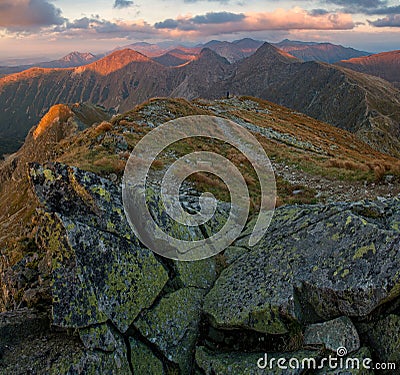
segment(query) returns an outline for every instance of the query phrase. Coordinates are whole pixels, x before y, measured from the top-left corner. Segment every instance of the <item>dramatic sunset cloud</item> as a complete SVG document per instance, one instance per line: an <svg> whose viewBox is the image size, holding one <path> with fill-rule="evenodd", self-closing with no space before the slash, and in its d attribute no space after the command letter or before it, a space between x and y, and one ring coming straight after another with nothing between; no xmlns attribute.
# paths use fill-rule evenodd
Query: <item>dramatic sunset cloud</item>
<svg viewBox="0 0 400 375"><path fill-rule="evenodd" d="M264 40L277 41L287 38L297 38L297 35L314 35L314 40L334 41L348 46L348 41L353 41L351 47L364 46L368 40L373 40L376 45L386 29L385 37L381 40L382 46L390 43L394 49L400 49L397 37L399 32L400 5L397 0L287 0L155 0L151 2L143 0L80 0L79 3L69 0L0 0L0 56L19 54L33 49L35 44L43 50L43 46L48 45L49 52L61 51L68 53L70 48L94 52L104 52L119 45L129 44L133 41L149 41L176 40L195 43L216 39L234 40L243 37L251 37Z"/></svg>
<svg viewBox="0 0 400 375"><path fill-rule="evenodd" d="M355 25L352 19L351 15L327 13L319 14L308 12L300 8L295 8L290 10L279 9L273 12L241 14L228 13L224 12L218 13L208 13L202 16L188 17L180 17L175 20L169 19L163 21L155 24L156 29L163 29L187 31L191 31L201 35L213 35L230 33L234 32L276 30L305 29L328 30L341 30L352 29Z"/></svg>
<svg viewBox="0 0 400 375"><path fill-rule="evenodd" d="M58 28L58 32L63 32L67 29L83 30L103 34L113 34L117 36L126 35L127 32L154 35L161 37L191 36L202 37L232 33L274 30L290 30L294 29L315 30L348 30L355 27L351 15L330 13L314 14L299 8L289 10L279 9L273 12L241 14L225 12L210 12L203 15L189 16L181 16L174 19L167 19L156 23L152 26L145 21L127 22L119 21L111 22L97 18L89 18L85 17L66 24L65 28Z"/></svg>
<svg viewBox="0 0 400 375"><path fill-rule="evenodd" d="M56 8L54 5L47 1L43 0L2 0L0 3L0 27L11 29L16 28L27 28L40 27L54 25L59 25L65 22L65 19L61 17L61 10Z"/></svg>
<svg viewBox="0 0 400 375"><path fill-rule="evenodd" d="M374 21L369 21L370 24L376 27L396 27L400 28L400 14L394 14L383 18L378 19Z"/></svg>

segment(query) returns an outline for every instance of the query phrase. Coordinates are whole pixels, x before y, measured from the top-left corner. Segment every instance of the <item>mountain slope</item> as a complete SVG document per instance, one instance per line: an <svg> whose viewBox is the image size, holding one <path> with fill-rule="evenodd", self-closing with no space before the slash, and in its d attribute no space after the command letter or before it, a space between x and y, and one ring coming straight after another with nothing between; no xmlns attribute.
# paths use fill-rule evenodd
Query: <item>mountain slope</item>
<svg viewBox="0 0 400 375"><path fill-rule="evenodd" d="M29 130L52 105L59 103L89 102L103 105L108 108L121 106L122 110L129 108L133 105L149 98L157 93L161 95L167 95L165 76L163 66L132 50L123 50L114 53L92 64L82 67L67 69L47 69L35 68L0 79L0 121L1 125L0 136L3 142L11 145L8 149L1 152L7 152L15 151L20 141L24 139Z"/></svg>
<svg viewBox="0 0 400 375"><path fill-rule="evenodd" d="M331 63L356 57L367 56L369 52L359 51L352 48L347 48L340 45L336 45L329 43L301 42L286 39L274 45L278 48L283 50L304 61L317 61Z"/></svg>
<svg viewBox="0 0 400 375"><path fill-rule="evenodd" d="M283 105L357 134L360 138L379 150L399 156L400 114L400 93L384 80L354 72L343 68L337 68L331 65L314 62L303 63L289 56L284 56L282 52L266 43L253 55L238 63L234 78L225 83L225 89L238 94L257 96Z"/></svg>
<svg viewBox="0 0 400 375"><path fill-rule="evenodd" d="M376 54L364 57L354 58L347 60L340 61L336 65L351 69L355 71L372 75L382 78L390 82L396 87L400 88L400 50L393 51Z"/></svg>
<svg viewBox="0 0 400 375"><path fill-rule="evenodd" d="M183 66L170 71L170 85L171 91L168 96L175 97L183 97L188 99L201 98L211 98L213 99L227 96L221 83L220 85L221 80L231 75L233 68L226 59L222 57L210 49L204 48L196 59Z"/></svg>
<svg viewBox="0 0 400 375"><path fill-rule="evenodd" d="M8 146L7 150L15 150L33 125L37 123L51 106L58 103L90 102L123 111L141 102L156 96L182 97L190 99L201 98L215 99L231 95L250 95L270 100L326 122L353 132L378 150L395 155L400 155L399 127L400 119L400 93L387 81L328 64L313 62L303 62L265 42L252 56L233 64L209 49L203 49L199 56L192 61L177 67L166 67L137 52L130 50L118 51L96 62L83 67L67 69L33 69L0 79L0 137Z"/></svg>
<svg viewBox="0 0 400 375"><path fill-rule="evenodd" d="M0 249L7 249L2 254L0 266L0 282L3 287L0 291L0 311L21 303L26 305L25 295L32 295L32 289L38 293L49 286L45 283L35 283L35 277L24 283L13 283L31 267L44 267L48 260L38 244L36 235L43 217L39 202L35 198L27 175L27 163L62 162L72 172L71 166L120 182L129 153L140 139L153 128L169 120L190 115L209 115L227 118L246 128L255 135L271 159L277 178L278 203L308 203L320 200L350 200L397 194L400 190L399 178L400 174L399 160L380 153L359 140L350 133L269 102L248 97L225 100L198 100L190 102L180 99L154 99L110 120L109 115L100 108L82 104L54 106L41 120L39 126L31 130L23 147L14 155L0 165ZM253 203L257 205L257 188L255 172L237 152L215 142L201 142L193 140L187 142L183 148L177 144L172 152L160 156L160 166L167 167L184 153L201 150L219 152L238 165L249 184ZM72 174L68 176L76 194L87 203L81 208L91 212L102 221L88 195L73 178ZM385 173L395 175L391 185L380 182ZM214 183L212 187L216 196L223 196L224 187ZM29 257L35 252L40 261L26 264L22 259ZM303 184L292 180L296 171L305 176ZM196 188L201 188L204 178L191 181ZM367 190L364 184L367 180L369 184ZM47 171L49 180L53 175Z"/></svg>
<svg viewBox="0 0 400 375"><path fill-rule="evenodd" d="M190 58L177 56L173 53L169 52L160 56L155 57L151 58L162 65L169 67L174 66L178 66L186 63L191 60Z"/></svg>
<svg viewBox="0 0 400 375"><path fill-rule="evenodd" d="M20 72L34 67L45 68L65 68L76 67L86 65L97 60L99 58L94 55L90 53L82 53L75 51L61 58L61 59L29 65L25 65L8 67L0 67L0 77L8 74L12 74Z"/></svg>

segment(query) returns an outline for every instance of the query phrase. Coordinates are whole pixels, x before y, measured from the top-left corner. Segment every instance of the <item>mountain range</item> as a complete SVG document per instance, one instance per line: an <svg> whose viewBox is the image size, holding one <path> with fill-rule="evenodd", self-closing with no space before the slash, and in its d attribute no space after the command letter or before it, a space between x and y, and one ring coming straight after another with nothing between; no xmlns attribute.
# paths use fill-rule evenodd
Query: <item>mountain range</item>
<svg viewBox="0 0 400 375"><path fill-rule="evenodd" d="M380 77L390 82L396 87L400 88L400 50L396 50L363 57L349 59L338 62L337 65L351 69L360 72Z"/></svg>
<svg viewBox="0 0 400 375"><path fill-rule="evenodd" d="M183 97L188 99L203 98L213 99L234 95L251 95L272 101L357 134L360 138L382 152L399 155L400 93L385 80L324 63L302 61L266 42L253 54L233 64L208 48L201 49L200 54L187 63L174 67L167 67L138 52L129 49L119 50L91 64L74 68L34 68L0 79L0 112L2 148L1 153L13 152L19 147L31 127L36 124L52 105L60 103L89 102L122 111L153 97Z"/></svg>
<svg viewBox="0 0 400 375"><path fill-rule="evenodd" d="M20 72L34 67L47 68L67 68L80 66L88 64L95 61L101 57L101 56L98 57L90 53L82 53L75 51L65 56L60 59L46 62L41 62L34 64L14 66L0 66L0 77L6 75Z"/></svg>
<svg viewBox="0 0 400 375"><path fill-rule="evenodd" d="M357 50L352 48L344 47L340 45L336 45L331 43L323 43L309 42L293 41L286 39L274 45L278 48L304 61L317 61L331 63L358 57L368 56L372 53Z"/></svg>

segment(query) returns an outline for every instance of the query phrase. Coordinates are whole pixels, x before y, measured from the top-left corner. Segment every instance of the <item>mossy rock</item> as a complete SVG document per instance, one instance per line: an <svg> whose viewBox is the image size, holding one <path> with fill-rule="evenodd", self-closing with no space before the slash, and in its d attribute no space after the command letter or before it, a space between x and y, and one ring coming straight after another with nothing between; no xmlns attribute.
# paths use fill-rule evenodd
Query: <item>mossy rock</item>
<svg viewBox="0 0 400 375"><path fill-rule="evenodd" d="M146 312L135 321L134 325L146 339L158 347L167 359L169 361L179 365L182 374L190 374L194 355L194 349L198 334L202 301L204 294L202 290L194 288L183 288L162 298L154 308Z"/></svg>
<svg viewBox="0 0 400 375"><path fill-rule="evenodd" d="M108 324L100 324L92 327L84 328L79 330L79 335L86 349L101 350L105 352L112 352L116 350L121 344L120 342L121 340Z"/></svg>
<svg viewBox="0 0 400 375"><path fill-rule="evenodd" d="M138 375L145 375L149 374L156 375L167 375L164 370L163 364L159 358L143 343L131 337L129 338L131 353L131 361L133 370L133 374Z"/></svg>
<svg viewBox="0 0 400 375"><path fill-rule="evenodd" d="M319 353L314 351L302 351L290 353L250 353L228 352L214 352L204 347L198 347L196 351L196 362L206 375L291 375L299 375L304 373L304 370L300 368L296 369L289 369L289 361L292 357L300 361L305 358L318 358ZM277 366L277 361L275 360L272 367L269 366L271 358L285 358L287 369L282 369Z"/></svg>
<svg viewBox="0 0 400 375"><path fill-rule="evenodd" d="M340 317L333 320L321 323L314 324L306 327L304 335L304 344L309 346L322 345L327 349L336 352L338 348L346 348L347 352L350 353L357 351L360 347L360 339L357 331L351 320L347 317Z"/></svg>
<svg viewBox="0 0 400 375"><path fill-rule="evenodd" d="M205 300L204 309L214 326L218 328L248 328L261 332L273 334L282 334L288 331L288 321L302 321L304 317L303 305L311 305L321 320L329 320L338 316L366 316L380 305L397 297L400 292L400 235L389 226L390 219L397 215L400 205L398 200L389 200L384 202L369 202L368 207L378 205L379 209L392 214L382 218L370 218L355 214L353 209L355 205L359 206L363 203L339 203L326 206L304 206L284 207L276 210L269 229L258 245L223 271Z"/></svg>
<svg viewBox="0 0 400 375"><path fill-rule="evenodd" d="M48 250L53 256L52 286L53 304L53 324L65 327L73 327L78 328L103 323L109 319L116 325L121 332L125 332L129 326L140 312L151 305L168 280L168 273L158 261L150 250L137 246L124 238L118 237L110 233L97 230L84 224L55 215L56 225L61 231L50 231L63 246L54 251L52 238L44 239L43 242L48 244Z"/></svg>

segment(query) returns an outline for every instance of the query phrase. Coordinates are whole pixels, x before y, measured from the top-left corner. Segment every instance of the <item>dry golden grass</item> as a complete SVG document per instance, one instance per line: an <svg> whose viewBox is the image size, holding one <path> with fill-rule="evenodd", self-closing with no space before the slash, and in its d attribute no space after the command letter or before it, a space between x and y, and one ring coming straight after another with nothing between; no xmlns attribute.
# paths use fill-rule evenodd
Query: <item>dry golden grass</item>
<svg viewBox="0 0 400 375"><path fill-rule="evenodd" d="M112 124L106 121L103 121L103 122L96 126L96 132L99 134L107 132L112 130Z"/></svg>

